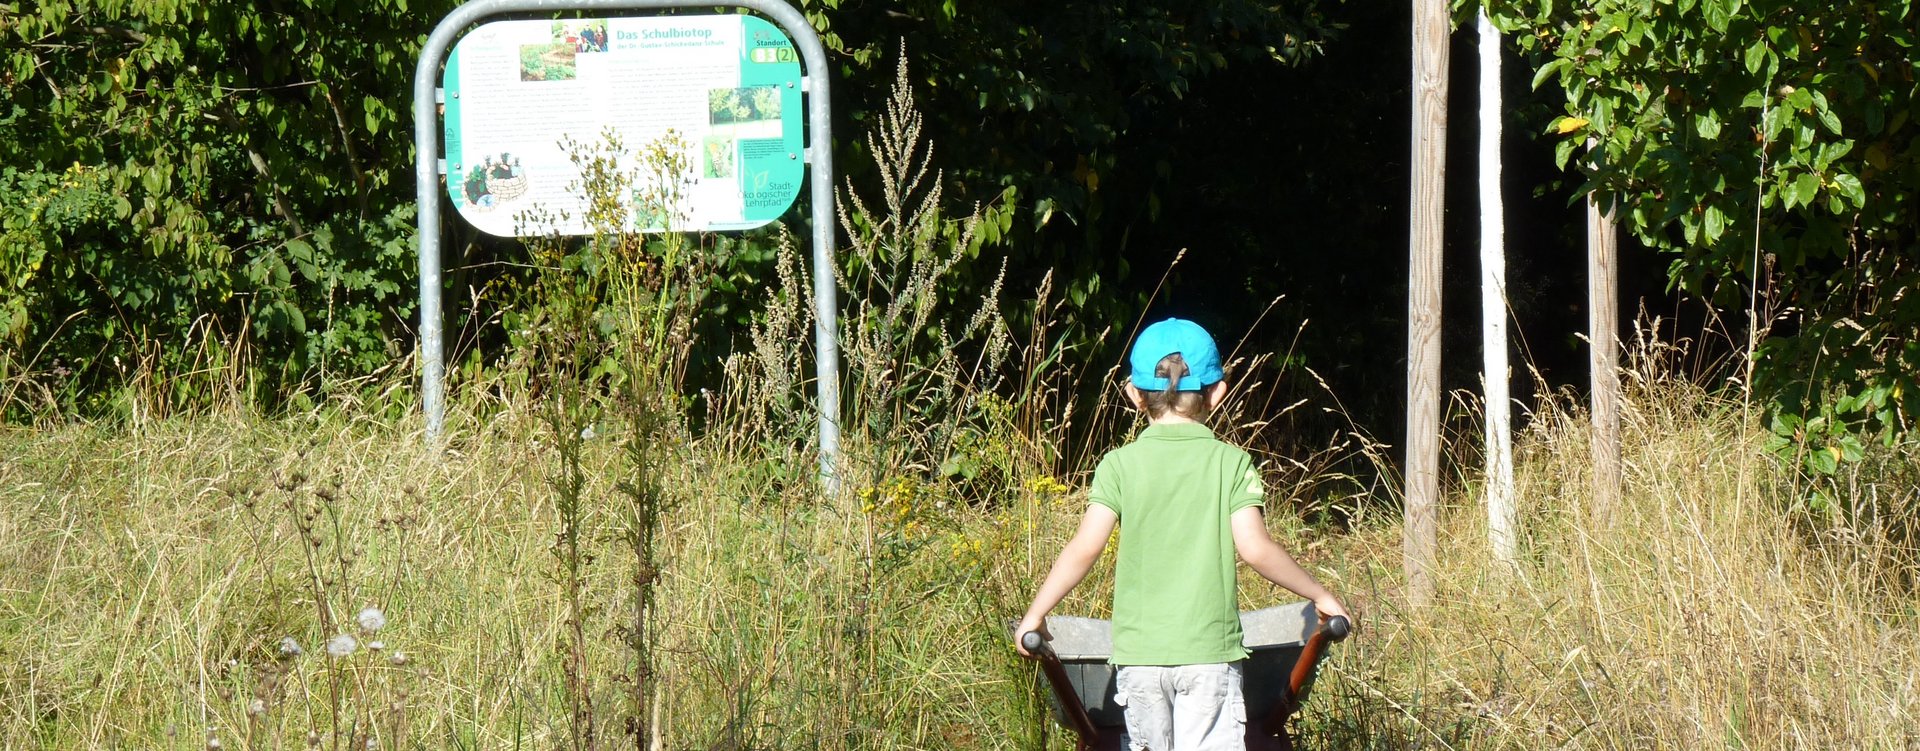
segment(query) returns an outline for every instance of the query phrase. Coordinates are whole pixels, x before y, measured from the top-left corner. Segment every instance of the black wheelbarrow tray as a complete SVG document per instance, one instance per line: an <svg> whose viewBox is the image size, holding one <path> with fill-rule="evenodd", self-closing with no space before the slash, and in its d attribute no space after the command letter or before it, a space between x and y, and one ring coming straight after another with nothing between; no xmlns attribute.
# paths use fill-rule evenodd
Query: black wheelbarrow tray
<svg viewBox="0 0 1920 751"><path fill-rule="evenodd" d="M1244 644L1251 653L1243 668L1243 691L1247 715L1246 742L1247 751L1290 751L1292 745L1285 722L1300 707L1312 685L1318 665L1330 644L1344 639L1350 627L1346 618L1337 616L1322 623L1311 603L1303 602L1240 613ZM1024 634L1023 646L1037 656L1052 691L1051 699L1059 724L1077 734L1080 751L1118 751L1124 724L1122 709L1115 699L1115 667L1107 663L1111 653L1111 624L1109 620L1067 616L1050 616L1046 623L1053 640L1043 641L1037 633Z"/></svg>

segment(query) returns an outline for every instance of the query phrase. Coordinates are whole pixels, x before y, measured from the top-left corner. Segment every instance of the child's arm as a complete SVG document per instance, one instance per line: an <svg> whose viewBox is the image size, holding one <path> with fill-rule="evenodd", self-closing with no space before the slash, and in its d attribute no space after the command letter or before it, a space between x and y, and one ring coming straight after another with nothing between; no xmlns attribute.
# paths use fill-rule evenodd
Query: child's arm
<svg viewBox="0 0 1920 751"><path fill-rule="evenodd" d="M1014 631L1014 646L1022 656L1033 657L1021 643L1021 636L1030 631L1036 631L1049 638L1045 625L1045 617L1084 577L1101 555L1118 521L1117 515L1105 505L1090 504L1075 534L1065 545L1040 587L1026 614Z"/></svg>
<svg viewBox="0 0 1920 751"><path fill-rule="evenodd" d="M1261 508L1256 506L1243 509L1231 515L1231 529L1237 554L1254 570L1269 581L1313 602L1321 618L1347 615L1343 605L1330 592L1294 561L1292 557L1268 535Z"/></svg>

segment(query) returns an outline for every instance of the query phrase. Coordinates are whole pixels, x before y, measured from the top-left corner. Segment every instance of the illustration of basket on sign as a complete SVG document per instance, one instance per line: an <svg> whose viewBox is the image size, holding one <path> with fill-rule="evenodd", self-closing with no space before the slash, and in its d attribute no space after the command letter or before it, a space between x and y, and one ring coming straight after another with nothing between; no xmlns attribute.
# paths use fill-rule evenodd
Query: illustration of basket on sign
<svg viewBox="0 0 1920 751"><path fill-rule="evenodd" d="M488 192L500 201L510 201L524 194L528 188L528 180L526 175L522 174L503 178L491 177L486 180Z"/></svg>

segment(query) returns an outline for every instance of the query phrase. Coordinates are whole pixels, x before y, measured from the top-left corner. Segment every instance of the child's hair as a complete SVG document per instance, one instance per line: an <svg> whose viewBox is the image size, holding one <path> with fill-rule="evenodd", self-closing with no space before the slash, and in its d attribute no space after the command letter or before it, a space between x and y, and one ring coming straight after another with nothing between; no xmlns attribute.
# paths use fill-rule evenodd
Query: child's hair
<svg viewBox="0 0 1920 751"><path fill-rule="evenodd" d="M1170 411L1183 417L1197 420L1205 416L1206 402L1203 391L1178 391L1179 381L1190 372L1182 355L1176 352L1164 356L1155 367L1155 377L1169 379L1166 388L1159 391L1143 392L1150 418L1160 418Z"/></svg>

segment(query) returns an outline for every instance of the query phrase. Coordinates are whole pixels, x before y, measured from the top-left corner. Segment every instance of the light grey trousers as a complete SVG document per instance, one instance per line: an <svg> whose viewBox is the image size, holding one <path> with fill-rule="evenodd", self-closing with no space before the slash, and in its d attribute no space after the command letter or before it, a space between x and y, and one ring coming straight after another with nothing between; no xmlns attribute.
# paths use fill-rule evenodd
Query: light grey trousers
<svg viewBox="0 0 1920 751"><path fill-rule="evenodd" d="M1246 717L1240 662L1176 666L1120 666L1116 679L1116 700L1124 708L1126 731L1122 746L1130 751L1243 751Z"/></svg>

